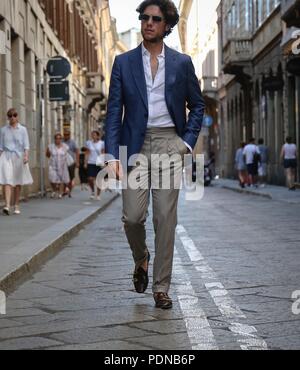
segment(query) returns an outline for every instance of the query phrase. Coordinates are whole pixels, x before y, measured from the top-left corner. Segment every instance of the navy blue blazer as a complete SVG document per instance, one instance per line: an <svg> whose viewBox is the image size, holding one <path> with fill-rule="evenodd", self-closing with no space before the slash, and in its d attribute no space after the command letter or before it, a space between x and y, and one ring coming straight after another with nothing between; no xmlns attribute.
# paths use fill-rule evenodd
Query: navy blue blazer
<svg viewBox="0 0 300 370"><path fill-rule="evenodd" d="M139 47L116 57L112 72L105 127L105 135L106 153L112 155L115 159L119 159L119 146L127 146L128 158L132 155L140 153L144 142L147 129L148 117L148 100L141 45ZM165 64L166 72L165 95L167 107L178 134L184 141L194 148L201 130L205 105L192 61L190 57L165 46ZM186 106L190 111L187 120Z"/></svg>

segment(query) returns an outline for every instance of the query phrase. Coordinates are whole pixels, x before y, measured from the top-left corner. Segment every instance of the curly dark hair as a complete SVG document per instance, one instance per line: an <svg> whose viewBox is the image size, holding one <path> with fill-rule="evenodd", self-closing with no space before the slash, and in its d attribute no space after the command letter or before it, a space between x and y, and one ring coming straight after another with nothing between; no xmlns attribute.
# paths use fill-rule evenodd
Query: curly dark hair
<svg viewBox="0 0 300 370"><path fill-rule="evenodd" d="M148 6L155 5L159 7L164 16L166 23L170 26L170 30L165 32L165 37L172 33L174 27L178 24L179 20L179 15L178 10L173 1L169 0L144 0L139 6L136 11L140 14L142 14Z"/></svg>

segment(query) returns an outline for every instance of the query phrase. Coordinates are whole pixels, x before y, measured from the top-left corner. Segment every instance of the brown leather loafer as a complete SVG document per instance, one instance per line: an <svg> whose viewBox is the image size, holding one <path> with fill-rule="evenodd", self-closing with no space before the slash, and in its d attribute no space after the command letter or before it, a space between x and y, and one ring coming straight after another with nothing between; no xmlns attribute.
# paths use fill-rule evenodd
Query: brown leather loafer
<svg viewBox="0 0 300 370"><path fill-rule="evenodd" d="M134 272L133 279L134 286L137 293L142 294L147 290L149 282L148 272L148 268L146 272L142 267L139 267L137 271ZM148 264L149 266L150 258L150 254L149 252L148 259Z"/></svg>
<svg viewBox="0 0 300 370"><path fill-rule="evenodd" d="M156 308L165 309L165 310L170 309L173 307L173 303L171 298L169 297L167 293L154 293L154 299L156 304Z"/></svg>

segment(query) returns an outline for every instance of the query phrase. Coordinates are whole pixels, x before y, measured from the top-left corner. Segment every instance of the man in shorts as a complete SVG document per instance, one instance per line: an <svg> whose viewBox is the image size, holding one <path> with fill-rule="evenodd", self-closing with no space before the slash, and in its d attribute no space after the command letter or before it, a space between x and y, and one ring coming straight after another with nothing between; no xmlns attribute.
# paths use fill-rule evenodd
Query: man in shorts
<svg viewBox="0 0 300 370"><path fill-rule="evenodd" d="M243 153L247 167L249 180L249 185L250 187L257 186L258 169L258 165L260 161L260 154L259 149L255 143L255 138L252 138L249 142L249 144L245 146Z"/></svg>

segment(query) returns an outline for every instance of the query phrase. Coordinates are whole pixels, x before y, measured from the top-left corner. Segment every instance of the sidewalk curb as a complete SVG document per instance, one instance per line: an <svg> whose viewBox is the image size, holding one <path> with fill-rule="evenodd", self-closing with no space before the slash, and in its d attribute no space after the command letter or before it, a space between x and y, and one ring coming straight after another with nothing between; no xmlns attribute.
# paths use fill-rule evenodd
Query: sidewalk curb
<svg viewBox="0 0 300 370"><path fill-rule="evenodd" d="M243 194L256 196L263 197L268 199L273 200L273 198L271 194L267 193L260 193L253 191L245 189L240 189L233 187L231 187L227 185L221 185L222 188L228 190L229 190Z"/></svg>
<svg viewBox="0 0 300 370"><path fill-rule="evenodd" d="M108 200L96 210L92 210L89 214L85 216L78 222L71 225L62 231L59 231L60 226L57 233L47 245L41 247L39 251L15 268L10 272L3 276L0 276L0 289L6 293L13 291L16 285L27 279L40 268L40 267L64 248L64 244L71 239L85 226L93 221L112 204L115 200L119 198L120 194L116 194Z"/></svg>

